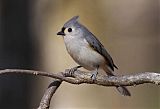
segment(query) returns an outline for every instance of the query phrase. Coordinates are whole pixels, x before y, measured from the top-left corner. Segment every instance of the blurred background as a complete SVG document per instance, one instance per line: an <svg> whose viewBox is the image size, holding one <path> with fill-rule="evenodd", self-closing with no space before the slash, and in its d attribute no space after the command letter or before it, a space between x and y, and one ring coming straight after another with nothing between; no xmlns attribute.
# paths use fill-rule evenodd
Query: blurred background
<svg viewBox="0 0 160 109"><path fill-rule="evenodd" d="M116 72L121 75L137 72L143 72L147 71L160 72L160 19L160 4L159 0L84 0L0 0L0 69L11 68L31 69L52 72L64 71L64 69L73 67L77 65L68 54L65 48L62 37L57 37L56 33L60 30L65 22L75 15L79 15L80 17L79 21L83 24L93 33L94 33L107 49L111 55L115 63L120 68ZM131 109L160 109L160 88L155 85L146 84L133 87L128 87L132 95L131 97L123 97L113 87L103 87L95 85L74 85L63 82L53 97L51 104L51 109ZM50 78L26 76L27 75L6 75L4 76L0 76L0 109L35 109L38 105L43 94L48 85L52 81Z"/></svg>

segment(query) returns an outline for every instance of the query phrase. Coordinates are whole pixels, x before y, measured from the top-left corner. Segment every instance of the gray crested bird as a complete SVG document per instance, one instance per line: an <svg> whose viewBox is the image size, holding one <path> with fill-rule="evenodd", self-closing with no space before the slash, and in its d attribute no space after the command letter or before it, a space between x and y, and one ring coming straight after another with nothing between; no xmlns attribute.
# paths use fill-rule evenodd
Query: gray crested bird
<svg viewBox="0 0 160 109"><path fill-rule="evenodd" d="M57 33L57 35L59 35L63 36L64 41L66 48L68 52L75 62L77 62L80 66L75 67L74 70L80 67L82 67L90 71L93 71L91 78L94 80L95 80L98 73L98 69L100 68L104 70L107 74L109 76L116 76L112 73L114 72L114 68L118 69L116 65L114 63L111 57L104 47L96 37L84 26L78 22L78 20L79 16L75 16L72 18L64 24L60 32ZM116 86L117 89L122 95L127 96L131 96L131 95L127 88L123 86Z"/></svg>

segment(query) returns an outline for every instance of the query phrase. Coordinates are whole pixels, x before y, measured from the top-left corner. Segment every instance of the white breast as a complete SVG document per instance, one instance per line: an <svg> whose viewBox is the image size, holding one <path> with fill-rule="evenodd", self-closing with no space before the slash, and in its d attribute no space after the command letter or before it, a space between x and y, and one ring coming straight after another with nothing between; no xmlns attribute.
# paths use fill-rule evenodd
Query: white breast
<svg viewBox="0 0 160 109"><path fill-rule="evenodd" d="M105 61L104 57L99 54L99 53L95 51L90 47L88 43L84 38L82 39L83 38L79 39L75 39L72 37L68 38L70 37L66 38L64 38L64 41L68 52L75 61L80 65L89 70L94 70L97 66L101 66L100 67L105 65Z"/></svg>

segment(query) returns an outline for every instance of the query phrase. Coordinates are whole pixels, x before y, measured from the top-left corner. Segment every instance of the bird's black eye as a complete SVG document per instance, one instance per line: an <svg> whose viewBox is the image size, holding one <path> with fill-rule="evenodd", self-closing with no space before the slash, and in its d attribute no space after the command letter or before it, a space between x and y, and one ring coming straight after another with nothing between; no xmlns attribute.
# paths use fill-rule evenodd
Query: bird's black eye
<svg viewBox="0 0 160 109"><path fill-rule="evenodd" d="M72 28L68 28L68 32L72 32Z"/></svg>

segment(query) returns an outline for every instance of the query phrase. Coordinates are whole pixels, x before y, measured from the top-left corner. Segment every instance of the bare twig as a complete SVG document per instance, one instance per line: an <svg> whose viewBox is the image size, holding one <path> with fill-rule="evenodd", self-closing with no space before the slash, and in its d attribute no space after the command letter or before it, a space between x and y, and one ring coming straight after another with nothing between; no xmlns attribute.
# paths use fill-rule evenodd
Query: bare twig
<svg viewBox="0 0 160 109"><path fill-rule="evenodd" d="M52 82L46 91L42 99L39 107L37 108L40 109L49 109L51 99L56 90L60 85L62 81L63 81L74 84L80 84L84 83L91 84L95 84L105 86L133 86L146 83L150 83L158 85L160 85L160 73L150 72L139 73L127 75L121 76L114 76L98 75L95 81L94 82L91 78L91 73L89 73L82 71L78 70L71 74L69 69L65 70L64 72L54 73L45 72L39 71L30 70L14 69L7 69L5 70L0 70L0 75L13 74L24 74L33 75L37 76L37 75L54 78L55 79L54 82Z"/></svg>
<svg viewBox="0 0 160 109"><path fill-rule="evenodd" d="M55 79L49 86L46 90L42 98L39 106L38 109L49 109L50 105L50 102L53 95L56 91L57 89L60 85L62 81L58 79Z"/></svg>
<svg viewBox="0 0 160 109"><path fill-rule="evenodd" d="M9 74L21 74L36 75L34 76L38 75L42 76L49 77L62 80L63 81L74 84L81 84L83 83L94 84L106 86L120 86L118 85L125 86L132 86L141 84L146 83L150 83L160 85L160 73L150 72L139 73L127 75L121 76L114 76L98 75L95 81L91 81L93 80L89 77L91 77L91 73L89 73L82 71L78 70L73 73L71 76L68 69L63 72L56 73L52 73L39 71L30 70L12 69L8 69L4 70L0 70L0 75ZM73 78L70 78L71 77Z"/></svg>

